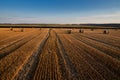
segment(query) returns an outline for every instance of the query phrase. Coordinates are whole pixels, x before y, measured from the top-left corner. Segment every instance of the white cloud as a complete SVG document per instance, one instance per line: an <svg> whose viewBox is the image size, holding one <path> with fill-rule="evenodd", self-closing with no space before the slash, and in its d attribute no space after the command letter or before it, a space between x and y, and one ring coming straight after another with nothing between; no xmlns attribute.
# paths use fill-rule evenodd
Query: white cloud
<svg viewBox="0 0 120 80"><path fill-rule="evenodd" d="M115 12L117 13L110 13L104 14L100 14L89 16L87 16L76 18L76 22L80 20L80 23L120 23L120 12Z"/></svg>
<svg viewBox="0 0 120 80"><path fill-rule="evenodd" d="M45 16L41 17L7 17L9 16L4 17L0 17L0 23L120 23L120 12L115 12L111 13L101 14L96 14L95 16L95 14L87 16L79 16L75 17L71 15L72 16L62 16L64 17L59 16L55 16L43 17Z"/></svg>

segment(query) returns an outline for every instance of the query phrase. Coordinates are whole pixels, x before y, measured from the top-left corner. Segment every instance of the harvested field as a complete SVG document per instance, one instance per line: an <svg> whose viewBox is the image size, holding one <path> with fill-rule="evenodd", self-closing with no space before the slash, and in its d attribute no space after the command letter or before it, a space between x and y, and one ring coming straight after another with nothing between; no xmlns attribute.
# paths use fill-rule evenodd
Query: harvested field
<svg viewBox="0 0 120 80"><path fill-rule="evenodd" d="M109 30L109 34L103 34L104 29L81 29L85 31L82 33L79 33L80 29L47 29L49 28L44 29L34 28L24 28L22 32L21 33L21 28L13 28L12 32L9 28L0 28L0 80L120 80L120 29L116 30L112 29Z"/></svg>

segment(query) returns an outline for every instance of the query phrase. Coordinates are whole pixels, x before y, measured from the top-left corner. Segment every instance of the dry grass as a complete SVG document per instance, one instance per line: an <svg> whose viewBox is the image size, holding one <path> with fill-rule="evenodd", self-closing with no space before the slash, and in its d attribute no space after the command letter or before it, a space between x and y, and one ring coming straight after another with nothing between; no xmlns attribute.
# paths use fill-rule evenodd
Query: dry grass
<svg viewBox="0 0 120 80"><path fill-rule="evenodd" d="M105 30L104 35L102 29L91 30L89 29L72 29L74 30L66 29L38 29L34 28L28 29L24 28L16 28L12 31L11 32L9 28L4 29L2 27L0 30L0 80L89 80L87 79L94 80L120 80L120 50L120 30L109 30L110 33L107 36L108 30ZM85 34L80 34L83 33Z"/></svg>

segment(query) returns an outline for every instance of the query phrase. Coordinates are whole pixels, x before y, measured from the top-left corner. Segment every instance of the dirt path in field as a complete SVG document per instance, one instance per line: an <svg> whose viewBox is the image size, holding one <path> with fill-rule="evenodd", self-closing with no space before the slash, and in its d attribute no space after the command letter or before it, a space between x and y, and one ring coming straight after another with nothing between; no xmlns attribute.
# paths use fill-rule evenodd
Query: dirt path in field
<svg viewBox="0 0 120 80"><path fill-rule="evenodd" d="M54 35L53 31L50 31L50 33L49 37L44 46L39 58L39 61L38 66L35 73L34 80L61 80L60 71L59 72L58 58L56 54L57 54L58 50L58 49L55 43L56 39L55 34Z"/></svg>
<svg viewBox="0 0 120 80"><path fill-rule="evenodd" d="M61 53L58 55L58 59L59 57L63 57L61 58L62 61L61 62L63 62L63 66L61 66L61 68L63 70L63 72L61 72L63 77L63 80L76 80L81 78L79 78L78 73L74 65L72 63L69 57L67 54L67 52L65 51L64 47L58 35L56 34L57 35L57 45L58 45L59 51ZM63 73L65 73L63 74ZM60 61L59 62L60 62ZM64 70L63 69L64 69ZM68 76L68 77L67 77Z"/></svg>
<svg viewBox="0 0 120 80"><path fill-rule="evenodd" d="M34 80L69 80L76 79L76 76L78 75L75 74L76 72L73 67L73 66L70 61L63 48L63 46L61 46L61 44L58 39L59 38L55 36L57 36L53 30L50 30L50 34L48 39L44 46L39 58L39 62L35 73Z"/></svg>

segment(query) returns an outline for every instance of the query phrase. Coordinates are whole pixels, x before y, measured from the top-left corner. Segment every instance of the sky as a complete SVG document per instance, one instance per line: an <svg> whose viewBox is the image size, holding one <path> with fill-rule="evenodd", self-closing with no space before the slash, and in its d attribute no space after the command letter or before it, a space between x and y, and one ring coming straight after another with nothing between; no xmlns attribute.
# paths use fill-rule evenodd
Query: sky
<svg viewBox="0 0 120 80"><path fill-rule="evenodd" d="M90 23L120 23L120 0L0 0L0 23L37 23L54 24L73 24Z"/></svg>

